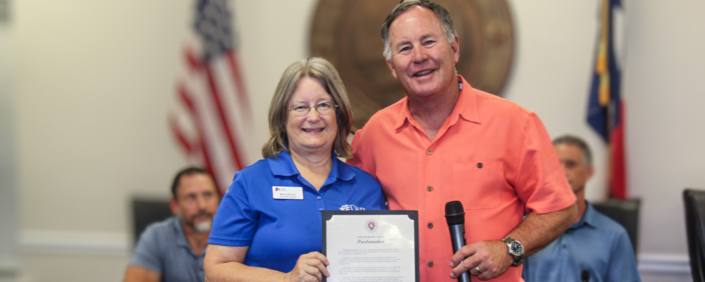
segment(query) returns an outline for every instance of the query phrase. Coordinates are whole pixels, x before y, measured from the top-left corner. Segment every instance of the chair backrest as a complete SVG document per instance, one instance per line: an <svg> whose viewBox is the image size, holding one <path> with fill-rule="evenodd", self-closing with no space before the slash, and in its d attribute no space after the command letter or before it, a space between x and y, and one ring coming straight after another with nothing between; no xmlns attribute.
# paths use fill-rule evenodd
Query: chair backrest
<svg viewBox="0 0 705 282"><path fill-rule="evenodd" d="M638 239L638 233L640 206L640 199L632 199L623 201L621 200L611 199L603 202L591 203L596 210L614 220L623 226L626 230L630 240L631 241L635 256L637 255Z"/></svg>
<svg viewBox="0 0 705 282"><path fill-rule="evenodd" d="M698 282L705 281L705 191L690 189L685 189L683 193L684 203L685 209L686 227L691 270L693 281Z"/></svg>
<svg viewBox="0 0 705 282"><path fill-rule="evenodd" d="M139 237L149 224L156 222L161 221L173 215L169 206L169 200L143 199L137 198L133 198L132 201L133 235L134 245L138 241Z"/></svg>

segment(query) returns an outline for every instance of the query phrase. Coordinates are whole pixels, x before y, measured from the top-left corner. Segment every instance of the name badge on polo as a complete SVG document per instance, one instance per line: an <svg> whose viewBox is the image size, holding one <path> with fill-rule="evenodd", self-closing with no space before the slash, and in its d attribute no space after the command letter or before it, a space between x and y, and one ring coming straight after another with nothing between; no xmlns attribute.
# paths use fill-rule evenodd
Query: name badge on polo
<svg viewBox="0 0 705 282"><path fill-rule="evenodd" d="M276 199L286 199L299 200L303 200L303 188L301 187L274 186L273 186L272 188L273 194L273 198Z"/></svg>

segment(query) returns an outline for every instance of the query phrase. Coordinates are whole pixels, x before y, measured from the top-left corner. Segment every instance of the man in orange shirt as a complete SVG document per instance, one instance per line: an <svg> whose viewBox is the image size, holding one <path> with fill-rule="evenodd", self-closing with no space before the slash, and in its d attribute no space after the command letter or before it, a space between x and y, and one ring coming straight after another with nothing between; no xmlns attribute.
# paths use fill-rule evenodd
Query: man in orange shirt
<svg viewBox="0 0 705 282"><path fill-rule="evenodd" d="M466 271L482 280L505 281L521 281L521 262L523 257L533 254L550 243L571 225L576 216L575 197L561 169L550 139L542 123L535 114L511 102L473 88L455 71L460 45L449 15L443 7L430 1L404 1L394 8L383 24L382 34L385 44L385 59L394 77L401 83L407 97L375 114L353 138L353 158L348 162L372 174L382 185L390 210L419 210L421 281L452 281ZM465 208L465 231L468 244L453 254L444 216L445 203L460 200Z"/></svg>

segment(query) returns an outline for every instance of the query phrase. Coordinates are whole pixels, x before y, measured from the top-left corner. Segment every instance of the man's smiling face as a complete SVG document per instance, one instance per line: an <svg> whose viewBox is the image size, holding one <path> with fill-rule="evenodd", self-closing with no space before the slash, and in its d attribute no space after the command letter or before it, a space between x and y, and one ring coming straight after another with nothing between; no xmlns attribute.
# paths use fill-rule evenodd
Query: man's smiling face
<svg viewBox="0 0 705 282"><path fill-rule="evenodd" d="M391 48L391 60L386 61L396 79L399 80L407 95L421 98L441 94L451 87L457 87L457 81L455 66L459 58L459 47L457 35L452 44L448 42L438 18L434 12L426 8L415 6L400 15L391 23L389 37Z"/></svg>

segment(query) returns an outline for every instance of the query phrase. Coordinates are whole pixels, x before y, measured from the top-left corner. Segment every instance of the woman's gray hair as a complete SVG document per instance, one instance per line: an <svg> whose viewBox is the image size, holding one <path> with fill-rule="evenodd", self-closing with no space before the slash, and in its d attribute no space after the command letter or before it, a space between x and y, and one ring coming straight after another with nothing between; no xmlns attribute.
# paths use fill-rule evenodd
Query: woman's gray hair
<svg viewBox="0 0 705 282"><path fill-rule="evenodd" d="M305 77L317 79L324 87L327 93L331 95L336 106L336 119L338 130L333 145L333 150L338 157L347 158L351 157L351 147L347 140L348 135L351 131L353 125L352 112L346 89L337 71L331 63L322 58L314 57L308 59L300 60L293 63L283 72L270 104L268 117L270 133L270 137L261 150L263 158L275 157L282 151L288 151L288 139L286 128L288 113L288 104L296 89L298 82Z"/></svg>
<svg viewBox="0 0 705 282"><path fill-rule="evenodd" d="M395 19L401 14L415 6L420 6L428 9L434 12L441 23L442 28L448 42L452 44L457 34L455 30L449 12L442 6L434 2L426 0L408 0L400 3L392 10L383 23L381 33L384 44L384 49L383 54L386 60L391 61L391 47L389 39L390 26Z"/></svg>

